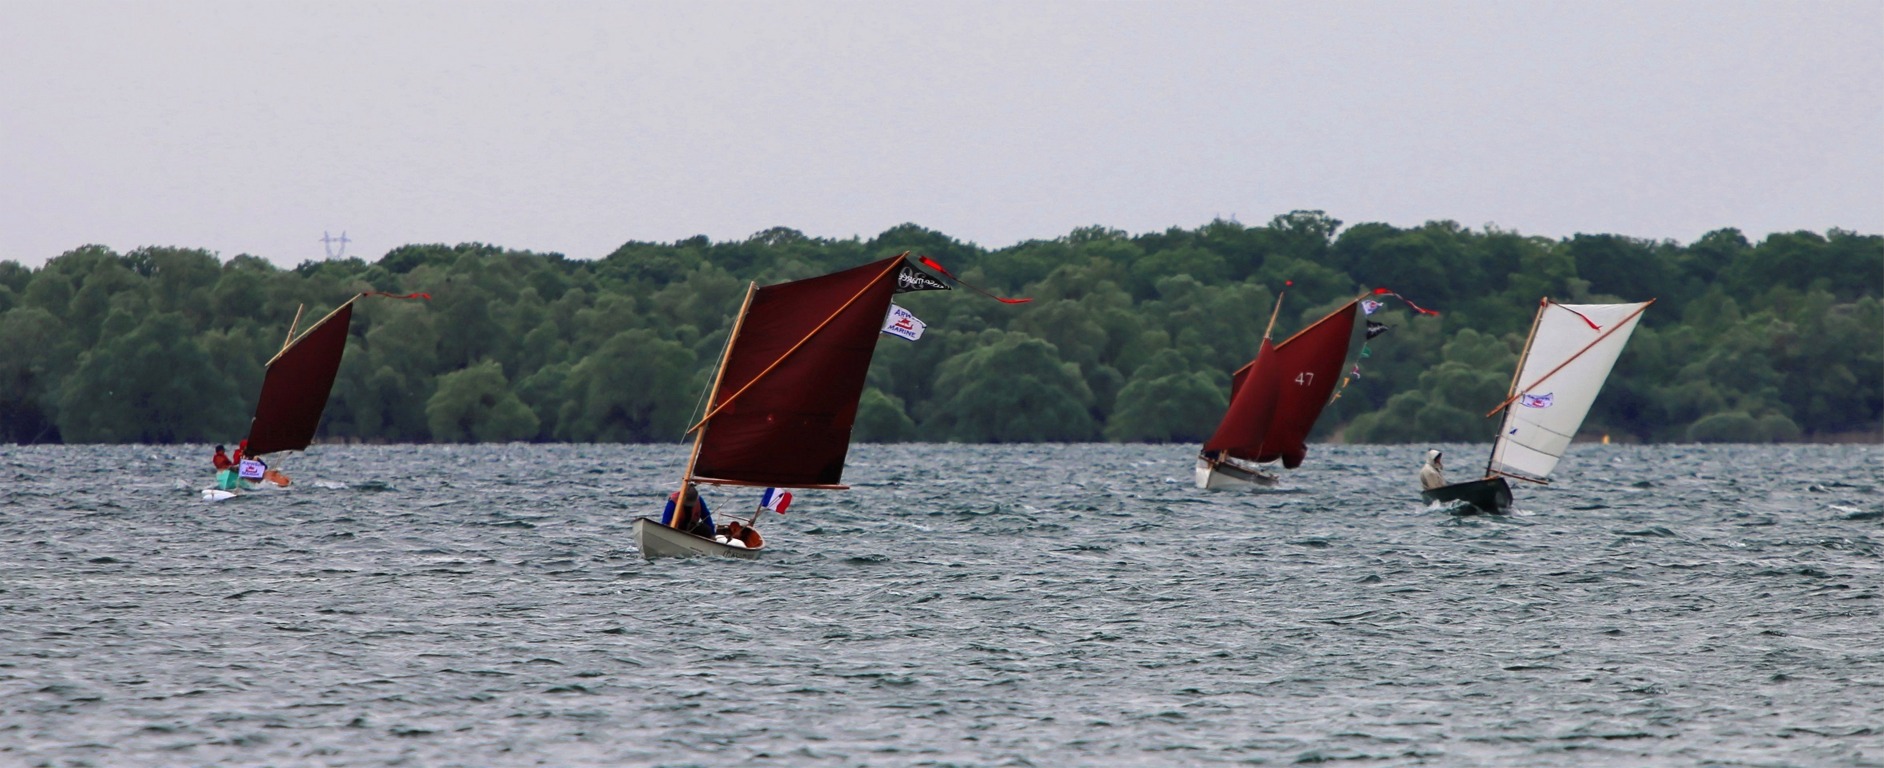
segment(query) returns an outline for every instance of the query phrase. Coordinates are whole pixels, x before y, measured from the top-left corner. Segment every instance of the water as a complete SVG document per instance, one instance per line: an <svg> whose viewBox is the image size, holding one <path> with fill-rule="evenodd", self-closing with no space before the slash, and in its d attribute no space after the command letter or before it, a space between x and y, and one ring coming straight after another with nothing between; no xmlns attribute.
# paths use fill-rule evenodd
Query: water
<svg viewBox="0 0 1884 768"><path fill-rule="evenodd" d="M294 490L208 504L195 495L210 480L205 447L0 447L0 765L451 765L1134 766L1356 762L1403 765L1884 765L1884 450L1876 446L1576 446L1550 488L1516 487L1517 516L1456 518L1420 507L1414 478L1423 447L1317 447L1281 493L1245 494L1192 490L1188 446L857 446L846 492L800 491L788 515L761 520L771 549L761 561L639 559L628 523L657 509L686 456L675 446L324 447L277 463L298 481ZM722 520L756 500L758 489L707 489ZM1481 446L1452 446L1447 456L1482 456Z"/></svg>

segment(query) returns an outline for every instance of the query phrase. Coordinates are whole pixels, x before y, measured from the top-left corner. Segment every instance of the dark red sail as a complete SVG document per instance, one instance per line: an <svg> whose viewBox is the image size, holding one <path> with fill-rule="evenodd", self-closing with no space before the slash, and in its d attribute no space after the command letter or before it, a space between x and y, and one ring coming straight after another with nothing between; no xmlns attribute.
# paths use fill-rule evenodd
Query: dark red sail
<svg viewBox="0 0 1884 768"><path fill-rule="evenodd" d="M909 267L902 255L832 274L760 288L753 293L726 355L691 474L698 481L790 487L839 486L854 420L869 364L893 294L898 288L899 267Z"/></svg>
<svg viewBox="0 0 1884 768"><path fill-rule="evenodd" d="M1274 364L1276 353L1271 340L1264 338L1255 359L1233 375L1230 405L1215 432L1204 444L1204 451L1222 451L1233 457L1253 460L1270 432L1281 384L1279 369Z"/></svg>
<svg viewBox="0 0 1884 768"><path fill-rule="evenodd" d="M1339 379L1352 337L1357 308L1356 303L1350 303L1276 346L1274 352L1276 375L1280 388L1275 403L1275 413L1256 459L1260 462L1281 460L1285 468L1294 469L1302 463L1306 453L1306 439L1329 400Z"/></svg>
<svg viewBox="0 0 1884 768"><path fill-rule="evenodd" d="M352 308L351 299L302 334L269 363L248 436L247 455L261 455L279 451L305 449L312 441L329 396L348 337Z"/></svg>

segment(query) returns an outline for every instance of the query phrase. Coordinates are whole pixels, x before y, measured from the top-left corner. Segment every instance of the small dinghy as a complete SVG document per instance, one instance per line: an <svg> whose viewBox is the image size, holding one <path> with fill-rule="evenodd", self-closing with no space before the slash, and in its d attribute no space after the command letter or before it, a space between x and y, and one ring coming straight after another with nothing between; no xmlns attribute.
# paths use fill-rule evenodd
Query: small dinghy
<svg viewBox="0 0 1884 768"><path fill-rule="evenodd" d="M1646 308L1655 300L1640 303L1575 305L1562 304L1543 298L1517 366L1507 398L1485 416L1505 412L1483 478L1422 490L1421 499L1444 505L1455 514L1505 514L1512 508L1513 496L1507 477L1543 485L1569 446Z"/></svg>
<svg viewBox="0 0 1884 768"><path fill-rule="evenodd" d="M827 275L762 287L750 283L707 394L705 414L688 429L695 441L677 491L669 497L669 511L660 518L637 518L632 527L643 558L713 556L757 559L765 545L753 526L764 510L783 511L791 496L779 488L844 490L841 480L853 425L878 336L890 335L913 341L921 335L922 323L890 301L895 293L950 289L948 285L913 265L907 253ZM695 484L769 487L751 518L713 529ZM745 546L727 541L743 536Z"/></svg>
<svg viewBox="0 0 1884 768"><path fill-rule="evenodd" d="M637 547L645 558L714 556L747 559L758 559L764 547L764 541L755 528L745 528L748 534L740 539L717 536L711 539L669 527L652 518L640 517L633 522L633 533Z"/></svg>

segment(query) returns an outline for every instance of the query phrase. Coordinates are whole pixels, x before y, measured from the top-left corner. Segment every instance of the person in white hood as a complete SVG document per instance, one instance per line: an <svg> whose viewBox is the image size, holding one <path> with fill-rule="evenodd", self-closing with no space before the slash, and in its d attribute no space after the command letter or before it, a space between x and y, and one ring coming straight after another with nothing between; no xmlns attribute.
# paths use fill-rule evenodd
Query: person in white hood
<svg viewBox="0 0 1884 768"><path fill-rule="evenodd" d="M1419 473L1420 482L1423 490L1430 490L1447 485L1443 475L1442 452L1436 449L1431 449L1426 452L1424 463Z"/></svg>

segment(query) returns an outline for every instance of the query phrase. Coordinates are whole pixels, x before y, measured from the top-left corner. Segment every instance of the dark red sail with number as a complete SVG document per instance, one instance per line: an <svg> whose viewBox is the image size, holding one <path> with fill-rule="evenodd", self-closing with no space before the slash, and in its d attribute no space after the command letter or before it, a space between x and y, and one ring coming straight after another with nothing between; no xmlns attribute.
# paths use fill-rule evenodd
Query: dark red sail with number
<svg viewBox="0 0 1884 768"><path fill-rule="evenodd" d="M1306 456L1306 439L1335 389L1351 340L1359 300L1339 309L1278 345L1265 338L1255 359L1233 375L1230 405L1214 434L1204 443L1204 451L1220 451L1231 457L1256 462L1281 461L1286 468L1297 468Z"/></svg>
<svg viewBox="0 0 1884 768"><path fill-rule="evenodd" d="M1275 413L1256 460L1260 462L1280 460L1287 469L1299 468L1306 454L1306 440L1335 389L1352 339L1358 303L1350 303L1276 346L1275 353L1279 391L1275 405Z"/></svg>

